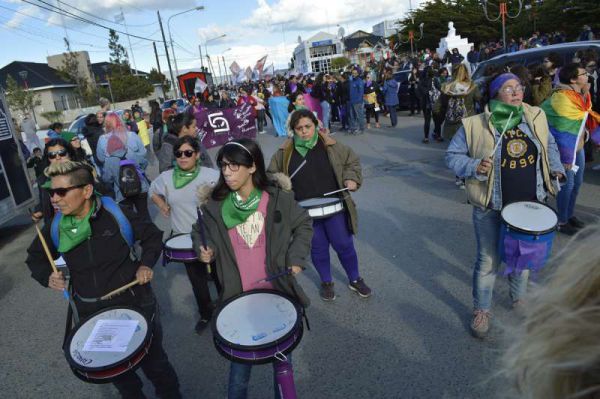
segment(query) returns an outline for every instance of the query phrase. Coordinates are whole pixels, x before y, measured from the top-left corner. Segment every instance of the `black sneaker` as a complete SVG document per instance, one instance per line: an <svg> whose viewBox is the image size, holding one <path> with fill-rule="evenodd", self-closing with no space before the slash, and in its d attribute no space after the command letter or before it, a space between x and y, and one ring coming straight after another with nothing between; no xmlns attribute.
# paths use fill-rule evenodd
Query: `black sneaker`
<svg viewBox="0 0 600 399"><path fill-rule="evenodd" d="M198 335L202 335L202 334L210 324L210 320L202 319L198 321L195 327L195 331Z"/></svg>
<svg viewBox="0 0 600 399"><path fill-rule="evenodd" d="M557 226L559 227L558 228L558 231L564 234L571 236L575 235L577 233L577 229L570 224L568 223Z"/></svg>
<svg viewBox="0 0 600 399"><path fill-rule="evenodd" d="M321 282L320 296L323 301L332 301L336 299L336 296L334 290L334 283L332 282Z"/></svg>
<svg viewBox="0 0 600 399"><path fill-rule="evenodd" d="M585 223L581 221L581 220L574 216L567 221L573 227L577 229L580 229L585 227Z"/></svg>
<svg viewBox="0 0 600 399"><path fill-rule="evenodd" d="M359 296L363 298L367 298L371 296L372 294L372 290L367 286L362 278L360 278L357 280L349 283L348 287L353 291L355 291Z"/></svg>

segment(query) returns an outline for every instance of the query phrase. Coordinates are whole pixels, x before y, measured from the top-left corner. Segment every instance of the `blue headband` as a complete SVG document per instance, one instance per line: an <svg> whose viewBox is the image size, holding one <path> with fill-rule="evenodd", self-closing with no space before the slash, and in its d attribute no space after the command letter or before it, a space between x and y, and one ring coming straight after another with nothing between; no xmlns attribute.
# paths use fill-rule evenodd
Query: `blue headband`
<svg viewBox="0 0 600 399"><path fill-rule="evenodd" d="M491 83L489 87L490 94L490 98L495 98L497 94L503 85L508 81L513 79L519 81L520 83L520 78L515 75L511 73L503 73L494 79Z"/></svg>

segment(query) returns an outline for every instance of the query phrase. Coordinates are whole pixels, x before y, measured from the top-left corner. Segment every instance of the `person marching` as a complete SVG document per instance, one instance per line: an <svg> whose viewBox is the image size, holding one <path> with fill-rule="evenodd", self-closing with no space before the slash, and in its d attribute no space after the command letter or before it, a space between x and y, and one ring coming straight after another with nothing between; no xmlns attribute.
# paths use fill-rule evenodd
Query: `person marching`
<svg viewBox="0 0 600 399"><path fill-rule="evenodd" d="M312 234L311 221L306 211L297 205L291 192L289 178L281 174L275 176L276 181L270 182L267 178L262 151L255 141L248 139L239 139L227 143L218 151L217 164L221 170L218 182L214 188L208 185L198 188L198 198L204 217L193 225L192 239L201 261L206 263L216 260L217 277L223 286L219 301L224 301L244 292L257 289L275 289L293 297L304 307L309 306L309 300L293 276L302 271L307 266ZM229 399L246 398L252 365L231 362L228 391ZM270 276L277 275L286 271L291 273L268 282L262 281ZM206 248L203 244L202 231L206 230ZM279 392L276 388L274 397L279 398Z"/></svg>
<svg viewBox="0 0 600 399"><path fill-rule="evenodd" d="M115 306L136 306L150 321L154 315L152 343L147 354L141 361L141 367L145 375L153 383L157 397L165 398L180 398L178 378L162 346L162 332L156 300L150 285L153 275L152 268L160 255L161 233L154 224L138 216L126 207L120 207L110 198L96 196L94 189L94 181L91 165L81 162L52 163L45 173L51 178L51 186L48 190L53 206L60 210L52 224L57 223L54 238L50 222L43 227L42 234L54 259L62 255L70 270L71 292L73 311L82 320L103 309ZM37 236L28 249L26 263L31 271L32 277L45 287L61 291L68 289L63 272L52 272L41 241ZM115 377L113 383L124 398L143 398L142 382L133 370ZM134 280L138 280L139 284L109 299L101 299L102 296ZM129 233L131 241L139 241L142 250L141 257L135 259L125 231ZM59 244L54 244L53 237Z"/></svg>
<svg viewBox="0 0 600 399"><path fill-rule="evenodd" d="M205 184L215 185L219 175L216 170L200 166L200 145L198 140L190 136L182 136L176 140L173 150L176 161L175 168L163 172L152 182L149 192L151 198L164 216L170 219L172 232L174 235L191 233L193 221L197 218L197 212L195 200L195 193L198 187ZM191 283L200 314L200 318L194 329L200 335L208 325L212 315L212 305L209 291L206 266L197 261L185 263L186 272Z"/></svg>
<svg viewBox="0 0 600 399"><path fill-rule="evenodd" d="M523 87L518 77L510 73L505 73L490 80L488 91L490 99L483 113L463 119L462 124L453 138L446 152L446 164L461 178L465 178L468 200L473 206L473 221L477 243L477 256L473 273L473 295L474 311L470 327L473 335L478 338L483 338L488 334L493 289L500 262L499 245L502 208L510 203L520 201L538 201L544 203L549 195L557 195L553 179L564 176L564 170L555 140L549 130L545 113L539 108L523 103ZM522 305L527 286L529 271L509 273L510 294L515 310ZM502 145L495 146L500 139Z"/></svg>
<svg viewBox="0 0 600 399"><path fill-rule="evenodd" d="M297 110L291 116L288 129L290 137L274 155L268 169L268 173L283 173L291 177L296 201L316 198L324 198L324 194L341 189L357 191L362 182L362 172L359 158L350 148L338 142L329 136L317 131L318 120L310 110ZM359 274L358 265L358 258L354 245L352 235L357 233L357 214L354 203L348 193L338 194L343 203L344 211L325 218L313 220L314 235L312 239L312 261L320 276L321 282L320 297L327 302L335 299L334 284L332 280L329 247L332 246L336 252L349 280L349 288L363 298L371 296L372 292Z"/></svg>

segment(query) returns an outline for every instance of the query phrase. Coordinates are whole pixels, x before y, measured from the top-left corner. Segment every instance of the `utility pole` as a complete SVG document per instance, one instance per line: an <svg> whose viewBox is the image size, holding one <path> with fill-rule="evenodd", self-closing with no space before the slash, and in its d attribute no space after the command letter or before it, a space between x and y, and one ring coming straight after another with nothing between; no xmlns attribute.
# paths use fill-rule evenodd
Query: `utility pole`
<svg viewBox="0 0 600 399"><path fill-rule="evenodd" d="M199 47L199 51L201 63L201 67L202 69L200 70L203 70L204 66L203 61L202 50L202 46L200 43Z"/></svg>
<svg viewBox="0 0 600 399"><path fill-rule="evenodd" d="M157 64L158 72L160 76L162 74L160 64L156 46L156 44L157 43L153 42L153 48ZM162 80L161 82L161 89L163 96L166 96L164 85Z"/></svg>
<svg viewBox="0 0 600 399"><path fill-rule="evenodd" d="M216 57L219 71L219 75L220 80L219 84L222 84L223 82L223 77L221 69L221 64L219 60L219 58L218 56Z"/></svg>
<svg viewBox="0 0 600 399"><path fill-rule="evenodd" d="M225 59L223 55L222 57L223 65L224 65L225 73L228 83L229 84L231 84L231 81L229 77L228 70L225 63Z"/></svg>
<svg viewBox="0 0 600 399"><path fill-rule="evenodd" d="M174 78L170 60L168 50L167 40L166 42L162 21L158 10L157 13L160 28L166 55L169 70L171 79L171 83L173 87L174 98L175 97L177 97L177 93L176 89L177 85Z"/></svg>

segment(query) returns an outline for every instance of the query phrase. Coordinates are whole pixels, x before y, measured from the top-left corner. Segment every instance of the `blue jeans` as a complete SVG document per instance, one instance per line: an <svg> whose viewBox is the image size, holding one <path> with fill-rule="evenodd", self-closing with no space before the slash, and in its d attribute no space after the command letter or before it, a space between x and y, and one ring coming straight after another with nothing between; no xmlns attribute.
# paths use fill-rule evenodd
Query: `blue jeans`
<svg viewBox="0 0 600 399"><path fill-rule="evenodd" d="M389 114L391 122L391 126L394 127L397 125L397 116L396 105L387 105L388 111L389 109Z"/></svg>
<svg viewBox="0 0 600 399"><path fill-rule="evenodd" d="M349 117L350 131L355 130L354 131L358 130L362 131L365 130L365 124L364 105L362 102L357 104L349 104Z"/></svg>
<svg viewBox="0 0 600 399"><path fill-rule="evenodd" d="M571 170L566 170L566 183L561 187L561 191L557 194L557 207L559 222L561 224L567 223L570 218L573 217L575 205L580 186L582 185L584 176L585 160L585 154L583 149L576 153L575 163L579 168L576 174Z"/></svg>
<svg viewBox="0 0 600 399"><path fill-rule="evenodd" d="M330 105L327 101L323 101L320 103L322 110L322 120L323 126L325 129L329 129L330 121L330 117L331 109Z"/></svg>
<svg viewBox="0 0 600 399"><path fill-rule="evenodd" d="M493 289L496 277L500 264L500 255L498 249L501 221L500 212L489 209L485 210L473 207L473 221L477 245L477 257L474 268L473 277L473 287L472 292L474 305L474 309L488 311L491 309ZM513 273L508 276L510 293L511 298L513 302L522 298L526 291L529 274L529 271L524 271L519 274Z"/></svg>
<svg viewBox="0 0 600 399"><path fill-rule="evenodd" d="M246 399L247 397L248 385L253 365L231 362L228 389L228 399ZM273 371L274 389L274 399L281 399L276 378L275 370ZM286 356L291 365L292 360L291 353ZM273 362L273 368L275 365Z"/></svg>

